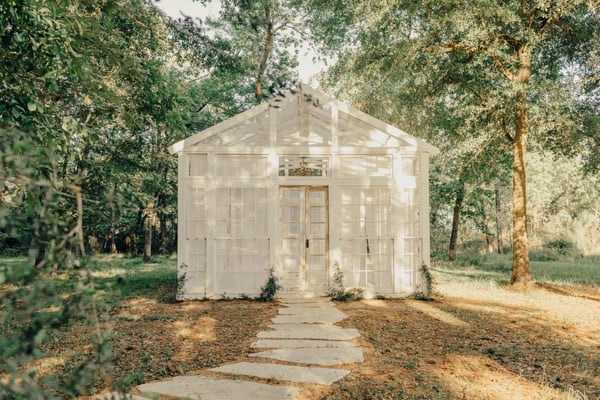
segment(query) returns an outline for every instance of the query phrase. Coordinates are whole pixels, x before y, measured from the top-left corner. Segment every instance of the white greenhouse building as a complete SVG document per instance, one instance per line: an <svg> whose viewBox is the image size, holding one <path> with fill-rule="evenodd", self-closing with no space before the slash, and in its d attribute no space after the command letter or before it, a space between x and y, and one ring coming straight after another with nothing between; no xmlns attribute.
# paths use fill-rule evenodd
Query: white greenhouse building
<svg viewBox="0 0 600 400"><path fill-rule="evenodd" d="M185 278L180 298L189 299L224 296L258 295L268 276L268 269L272 267L283 289L277 295L307 297L324 295L330 286L336 268L341 269L345 288L363 288L366 295L397 296L423 290L422 265L429 265L429 200L428 165L430 156L437 154L438 148L304 85L172 145L169 150L178 157L178 273Z"/></svg>

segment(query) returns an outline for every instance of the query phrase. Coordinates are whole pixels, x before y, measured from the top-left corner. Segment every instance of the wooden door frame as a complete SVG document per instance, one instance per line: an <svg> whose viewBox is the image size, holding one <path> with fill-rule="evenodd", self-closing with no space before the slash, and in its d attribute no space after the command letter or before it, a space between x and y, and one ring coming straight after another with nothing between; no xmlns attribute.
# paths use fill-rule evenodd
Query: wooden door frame
<svg viewBox="0 0 600 400"><path fill-rule="evenodd" d="M328 268L330 256L330 224L331 220L330 213L330 185L294 184L278 184L278 190L280 198L278 204L278 216L280 216L282 204L281 199L282 189L297 189L301 191L303 196L304 206L302 221L300 221L302 226L302 241L303 255L299 267L303 269L304 273L304 290L309 292L314 289L308 286L308 280L307 273L309 269L309 258L308 249L305 244L308 237L308 216L310 204L308 199L311 189L323 189L325 196L326 212L325 253L324 273L326 281L324 287L329 287L329 268ZM284 238L281 234L280 217L278 217L279 243L280 248Z"/></svg>

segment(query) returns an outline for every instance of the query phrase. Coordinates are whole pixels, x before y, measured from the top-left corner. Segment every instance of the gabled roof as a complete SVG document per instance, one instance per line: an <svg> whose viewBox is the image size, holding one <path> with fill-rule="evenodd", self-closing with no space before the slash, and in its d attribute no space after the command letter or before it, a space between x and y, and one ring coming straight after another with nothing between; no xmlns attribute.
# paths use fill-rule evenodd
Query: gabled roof
<svg viewBox="0 0 600 400"><path fill-rule="evenodd" d="M334 99L303 84L285 93L189 137L170 146L169 150L172 155L184 151L204 151L211 147L254 147L285 146L289 147L300 146L332 146L335 141L338 147L356 147L371 148L380 147L393 148L410 147L435 155L439 152L436 147L395 127ZM337 115L337 128L332 129L332 115Z"/></svg>

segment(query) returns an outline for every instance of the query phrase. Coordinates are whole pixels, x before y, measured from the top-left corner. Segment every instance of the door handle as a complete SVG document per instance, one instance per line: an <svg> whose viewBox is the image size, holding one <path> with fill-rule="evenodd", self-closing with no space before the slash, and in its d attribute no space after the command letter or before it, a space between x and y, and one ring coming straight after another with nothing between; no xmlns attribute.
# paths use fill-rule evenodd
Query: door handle
<svg viewBox="0 0 600 400"><path fill-rule="evenodd" d="M309 239L306 239L305 244L306 248L309 248Z"/></svg>

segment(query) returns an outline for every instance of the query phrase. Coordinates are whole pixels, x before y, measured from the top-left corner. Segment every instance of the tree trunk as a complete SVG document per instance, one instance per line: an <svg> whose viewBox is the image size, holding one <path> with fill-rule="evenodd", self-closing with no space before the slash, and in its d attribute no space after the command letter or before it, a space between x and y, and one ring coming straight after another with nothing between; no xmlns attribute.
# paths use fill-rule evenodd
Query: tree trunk
<svg viewBox="0 0 600 400"><path fill-rule="evenodd" d="M110 203L111 211L111 217L110 234L109 232L110 238L110 254L117 254L116 239L116 235L117 217L115 185L116 184L112 183L109 190L108 194L107 199Z"/></svg>
<svg viewBox="0 0 600 400"><path fill-rule="evenodd" d="M497 242L497 250L498 254L504 254L503 245L502 235L501 214L500 190L498 183L497 183L495 189L495 202L496 220Z"/></svg>
<svg viewBox="0 0 600 400"><path fill-rule="evenodd" d="M116 223L114 215L112 217L110 231L110 254L115 254L117 253L116 240Z"/></svg>
<svg viewBox="0 0 600 400"><path fill-rule="evenodd" d="M516 130L513 145L513 213L512 217L513 221L513 268L510 282L513 287L521 289L527 288L531 283L531 278L528 254L527 219L526 194L526 150L528 131L527 100L527 94L525 90L518 90L516 97Z"/></svg>
<svg viewBox="0 0 600 400"><path fill-rule="evenodd" d="M462 205L464 198L464 185L461 180L459 183L460 185L456 193L455 206L454 204L452 227L450 239L448 259L453 262L456 258L456 249L457 243L458 231L460 220L460 213Z"/></svg>
<svg viewBox="0 0 600 400"><path fill-rule="evenodd" d="M271 50L271 45L273 30L273 23L271 17L271 12L270 5L265 5L265 36L264 43L263 52L259 66L255 87L255 97L258 104L260 104L263 98L262 83L266 69L268 58L270 54Z"/></svg>
<svg viewBox="0 0 600 400"><path fill-rule="evenodd" d="M510 283L514 288L523 290L530 286L531 278L528 254L527 215L526 164L526 150L529 126L528 115L528 102L526 86L531 75L531 51L528 45L524 44L517 48L520 67L519 72L514 78L514 83L518 85L515 98L515 112L516 126L513 144L513 251L513 268Z"/></svg>
<svg viewBox="0 0 600 400"><path fill-rule="evenodd" d="M145 241L143 259L144 262L148 262L151 258L152 252L151 253L152 241L152 229L153 209L153 203L149 202L146 209L145 213L146 218L145 229Z"/></svg>
<svg viewBox="0 0 600 400"><path fill-rule="evenodd" d="M493 245L493 237L490 232L491 232L489 227L490 223L490 217L488 213L486 211L485 205L482 201L481 204L481 208L483 215L484 234L486 245L487 254L488 253L490 254L494 252Z"/></svg>

